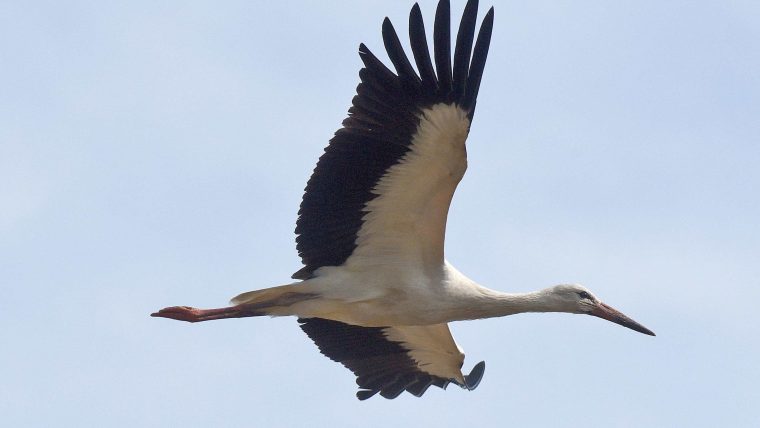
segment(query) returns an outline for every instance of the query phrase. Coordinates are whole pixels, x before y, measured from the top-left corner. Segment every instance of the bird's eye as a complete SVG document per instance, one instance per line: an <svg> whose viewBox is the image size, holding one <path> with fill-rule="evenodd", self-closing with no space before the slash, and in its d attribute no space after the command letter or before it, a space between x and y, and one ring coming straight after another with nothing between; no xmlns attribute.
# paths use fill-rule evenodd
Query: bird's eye
<svg viewBox="0 0 760 428"><path fill-rule="evenodd" d="M583 299L593 300L590 294L589 293L585 291L582 291L577 294Z"/></svg>

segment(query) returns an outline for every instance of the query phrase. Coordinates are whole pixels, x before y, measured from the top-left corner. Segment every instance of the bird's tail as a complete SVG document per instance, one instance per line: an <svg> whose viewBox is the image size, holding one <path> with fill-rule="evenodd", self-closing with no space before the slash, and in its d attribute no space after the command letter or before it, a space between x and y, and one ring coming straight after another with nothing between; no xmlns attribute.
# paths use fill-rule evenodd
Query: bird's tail
<svg viewBox="0 0 760 428"><path fill-rule="evenodd" d="M243 293L231 299L232 304L260 310L269 315L280 315L276 308L286 308L294 304L319 297L318 294L307 292L303 290L304 286L299 286L300 283L295 283L259 290L251 291Z"/></svg>

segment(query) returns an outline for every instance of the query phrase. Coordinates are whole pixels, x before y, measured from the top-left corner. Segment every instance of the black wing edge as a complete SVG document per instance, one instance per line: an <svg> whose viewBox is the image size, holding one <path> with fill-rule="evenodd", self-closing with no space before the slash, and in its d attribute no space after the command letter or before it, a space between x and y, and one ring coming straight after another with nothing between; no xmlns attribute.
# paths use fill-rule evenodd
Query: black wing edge
<svg viewBox="0 0 760 428"><path fill-rule="evenodd" d="M351 370L357 377L356 382L360 389L356 394L358 400L365 400L379 393L383 398L392 399L406 391L417 397L421 397L431 385L446 389L449 383L454 383L469 390L474 390L478 385L484 373L485 362L479 362L465 378L464 386L451 379L446 379L420 371L406 349L400 343L388 340L383 331L384 327L362 327L320 318L297 319L301 328L315 343L322 354Z"/></svg>
<svg viewBox="0 0 760 428"><path fill-rule="evenodd" d="M359 54L364 66L359 73L360 81L347 118L331 140L307 184L300 208L295 232L298 252L304 267L291 276L295 279L309 279L320 266L341 266L356 248L356 236L363 223L364 206L376 196L371 190L387 170L405 156L418 125L421 110L437 103L455 103L464 109L472 120L493 29L493 6L485 16L473 49L478 0L468 0L457 36L452 73L449 0L441 0L438 5L434 25L433 57L437 71L433 70L421 13L418 3L412 7L409 17L409 33L414 61L420 73L415 72L389 19L383 20L382 33L385 47L396 73L387 68L363 43L359 47Z"/></svg>

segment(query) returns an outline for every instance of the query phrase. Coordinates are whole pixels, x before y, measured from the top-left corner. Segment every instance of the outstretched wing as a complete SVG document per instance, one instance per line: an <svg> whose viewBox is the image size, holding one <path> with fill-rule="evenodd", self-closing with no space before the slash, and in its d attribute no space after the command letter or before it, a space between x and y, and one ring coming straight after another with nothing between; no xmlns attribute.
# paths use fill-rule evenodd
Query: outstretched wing
<svg viewBox="0 0 760 428"><path fill-rule="evenodd" d="M478 90L486 60L493 24L493 7L485 16L473 50L478 0L468 0L457 36L452 70L450 39L449 1L443 0L438 5L434 27L434 50L435 72L429 52L419 5L412 7L409 22L410 41L419 76L414 70L390 21L386 18L381 26L385 47L396 71L395 75L362 43L358 50L365 67L358 73L361 80L347 118L331 140L307 184L300 208L296 229L297 249L305 266L292 276L298 279L309 279L320 266L341 266L350 258L354 264L391 263L396 259L408 262L439 263L443 261L443 245L448 208L455 189L466 169L465 141L474 112Z"/></svg>
<svg viewBox="0 0 760 428"><path fill-rule="evenodd" d="M461 373L464 355L454 341L446 324L423 326L381 327L362 327L320 318L299 319L300 326L315 343L323 354L351 370L357 377L356 381L360 389L356 394L359 399L364 400L378 393L388 399L395 398L405 390L419 397L432 385L445 389L450 382L470 390L477 388L483 374L485 365L483 361L476 365L468 376Z"/></svg>

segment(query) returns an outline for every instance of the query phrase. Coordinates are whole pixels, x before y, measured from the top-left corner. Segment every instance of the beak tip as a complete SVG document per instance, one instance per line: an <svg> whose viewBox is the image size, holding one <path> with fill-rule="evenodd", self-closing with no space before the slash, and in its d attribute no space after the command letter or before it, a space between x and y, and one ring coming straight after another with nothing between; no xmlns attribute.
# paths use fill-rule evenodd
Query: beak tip
<svg viewBox="0 0 760 428"><path fill-rule="evenodd" d="M631 320L631 324L634 324L632 325L625 325L624 323L625 326L643 334L644 334L655 337L656 335L654 332L647 328Z"/></svg>
<svg viewBox="0 0 760 428"><path fill-rule="evenodd" d="M632 320L630 320L630 323L622 323L622 325L631 329L638 332L646 335L655 337L656 335L654 332L640 324L639 324Z"/></svg>
<svg viewBox="0 0 760 428"><path fill-rule="evenodd" d="M591 315L596 316L615 323L649 336L656 336L656 334L652 331L628 317L617 310L604 303L600 302L596 308L588 313Z"/></svg>

